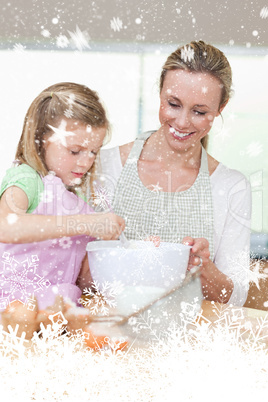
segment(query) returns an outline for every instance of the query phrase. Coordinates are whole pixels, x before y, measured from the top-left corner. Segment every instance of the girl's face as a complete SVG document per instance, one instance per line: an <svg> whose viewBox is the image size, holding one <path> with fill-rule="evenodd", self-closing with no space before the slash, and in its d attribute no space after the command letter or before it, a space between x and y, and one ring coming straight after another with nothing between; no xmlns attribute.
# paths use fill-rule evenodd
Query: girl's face
<svg viewBox="0 0 268 402"><path fill-rule="evenodd" d="M222 90L220 81L211 75L206 73L193 73L186 70L171 70L166 73L162 90L160 96L160 106L159 117L161 125L161 129L169 146L174 150L186 150L200 143L201 138L205 137L210 130L215 117L219 115L223 108L219 108Z"/></svg>
<svg viewBox="0 0 268 402"><path fill-rule="evenodd" d="M79 121L63 118L58 127L50 127L54 134L46 134L44 137L45 161L47 167L49 171L53 171L62 181L65 185L72 186L79 185L83 176L89 171L93 164L100 147L102 146L106 131L105 127L96 128Z"/></svg>

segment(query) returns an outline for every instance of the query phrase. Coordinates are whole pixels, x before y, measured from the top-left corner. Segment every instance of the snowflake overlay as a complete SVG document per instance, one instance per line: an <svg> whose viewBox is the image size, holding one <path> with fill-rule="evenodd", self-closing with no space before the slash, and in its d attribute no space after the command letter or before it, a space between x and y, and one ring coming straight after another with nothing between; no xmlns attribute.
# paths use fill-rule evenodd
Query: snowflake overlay
<svg viewBox="0 0 268 402"><path fill-rule="evenodd" d="M109 308L113 308L116 307L116 302L115 300L117 295L121 293L122 289L122 286L120 282L116 282L112 283L105 282L100 285L97 281L93 281L92 288L85 288L83 291L84 298L79 299L79 303L81 303L84 307L89 308L91 313L94 315L98 314L103 315L109 315Z"/></svg>
<svg viewBox="0 0 268 402"><path fill-rule="evenodd" d="M263 20L264 19L268 18L268 7L263 7L260 12L260 16Z"/></svg>
<svg viewBox="0 0 268 402"><path fill-rule="evenodd" d="M51 324L45 328L41 323L40 331L35 333L31 341L25 341L23 335L19 338L16 329L9 328L7 333L0 327L0 348L1 392L9 394L9 400L44 400L44 393L47 400L110 400L111 394L116 394L118 401L126 401L172 400L177 393L183 401L191 400L195 401L212 400L218 391L217 401L224 402L230 397L230 388L233 394L247 401L250 394L257 400L266 400L268 387L267 382L268 358L268 318L258 318L254 325L245 317L242 309L234 308L227 313L224 307L220 307L214 303L214 320L210 321L200 312L196 321L190 326L171 324L162 336L157 336L154 342L148 343L143 349L135 348L135 342L126 350L117 352L112 343L110 348L100 348L94 351L85 347L86 333L78 329L73 335L63 330L66 326L66 322L61 312L51 315ZM132 325L134 338L139 335L139 327L142 331L140 317L134 317L128 323ZM152 318L149 312L143 318L143 325L150 328ZM186 305L187 318L191 309ZM14 372L17 376L14 383ZM228 382L228 387L223 386Z"/></svg>
<svg viewBox="0 0 268 402"><path fill-rule="evenodd" d="M193 49L189 46L184 46L184 47L181 51L181 56L185 63L186 61L191 62L194 58L194 49Z"/></svg>
<svg viewBox="0 0 268 402"><path fill-rule="evenodd" d="M38 265L38 257L32 254L31 258L26 258L23 262L19 262L12 256L11 258L10 253L5 252L2 257L2 268L0 272L0 289L2 296L2 298L0 293L0 307L3 309L7 307L11 301L17 298L19 293L19 298L22 302L26 303L29 298L35 293L43 289L48 288L51 284L48 280L43 277L39 276L36 272ZM3 290L8 288L8 296L5 296Z"/></svg>
<svg viewBox="0 0 268 402"><path fill-rule="evenodd" d="M69 34L71 39L70 40L79 51L81 51L85 49L90 49L89 42L88 44L89 37L88 33L85 31L82 32L79 28L80 27L76 26L76 31L74 32L68 31Z"/></svg>
<svg viewBox="0 0 268 402"><path fill-rule="evenodd" d="M114 17L110 22L111 29L115 31L116 33L116 31L120 31L122 28L123 27L123 23L121 19L117 17L117 18Z"/></svg>
<svg viewBox="0 0 268 402"><path fill-rule="evenodd" d="M56 43L59 48L64 48L68 47L69 41L69 39L64 35L59 35L56 39Z"/></svg>
<svg viewBox="0 0 268 402"><path fill-rule="evenodd" d="M102 211L110 211L111 209L112 198L112 194L107 188L107 187L99 185L95 190L94 192L93 201L94 207L101 210Z"/></svg>
<svg viewBox="0 0 268 402"><path fill-rule="evenodd" d="M13 50L18 53L23 53L25 50L26 48L27 47L19 43L17 43L13 46Z"/></svg>
<svg viewBox="0 0 268 402"><path fill-rule="evenodd" d="M256 157L263 152L263 145L258 141L256 142L254 141L247 146L246 150L246 154L250 155L248 156L251 157Z"/></svg>

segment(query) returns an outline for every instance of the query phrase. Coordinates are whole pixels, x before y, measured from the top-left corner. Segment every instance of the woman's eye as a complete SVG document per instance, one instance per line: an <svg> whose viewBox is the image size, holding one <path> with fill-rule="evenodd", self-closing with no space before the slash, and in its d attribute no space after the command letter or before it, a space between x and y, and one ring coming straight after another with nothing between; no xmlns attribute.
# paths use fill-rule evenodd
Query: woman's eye
<svg viewBox="0 0 268 402"><path fill-rule="evenodd" d="M78 155L80 151L74 151L70 150L70 153L73 155Z"/></svg>
<svg viewBox="0 0 268 402"><path fill-rule="evenodd" d="M93 154L95 157L97 154L97 152L93 151L91 151L90 154Z"/></svg>
<svg viewBox="0 0 268 402"><path fill-rule="evenodd" d="M193 112L197 115L204 115L207 113L205 112L195 111Z"/></svg>

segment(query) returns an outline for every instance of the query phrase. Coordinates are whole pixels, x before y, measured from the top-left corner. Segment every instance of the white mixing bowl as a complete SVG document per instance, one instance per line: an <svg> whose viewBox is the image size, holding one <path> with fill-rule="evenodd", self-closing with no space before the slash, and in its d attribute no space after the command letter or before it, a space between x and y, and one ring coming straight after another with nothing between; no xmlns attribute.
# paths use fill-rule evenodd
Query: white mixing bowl
<svg viewBox="0 0 268 402"><path fill-rule="evenodd" d="M130 241L130 246L127 248L123 247L119 239L115 241L95 241L87 244L87 248L88 258L92 279L100 285L107 283L111 284L115 282L120 282L123 286L122 292L116 296L116 301L118 308L120 314L128 314L140 308L149 303L164 293L180 285L185 278L189 257L191 247L176 243L161 242L159 247L156 247L153 242L147 241Z"/></svg>

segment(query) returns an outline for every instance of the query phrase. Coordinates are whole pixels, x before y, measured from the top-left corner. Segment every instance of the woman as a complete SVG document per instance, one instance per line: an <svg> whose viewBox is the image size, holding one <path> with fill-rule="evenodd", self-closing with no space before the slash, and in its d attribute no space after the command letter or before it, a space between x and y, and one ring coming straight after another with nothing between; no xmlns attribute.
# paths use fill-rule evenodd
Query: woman
<svg viewBox="0 0 268 402"><path fill-rule="evenodd" d="M126 236L130 239L144 239L149 236L158 236L162 241L183 242L192 245L190 266L201 265L201 282L204 297L209 300L231 303L235 305L243 305L247 296L250 228L251 200L249 183L241 173L227 168L206 153L205 148L208 134L215 118L220 114L228 102L231 94L232 74L229 63L224 54L217 48L200 41L179 48L168 57L163 67L160 80L160 103L159 118L161 126L157 131L143 134L133 143L111 149L101 151L101 169L107 191L113 196L113 211L124 218L126 222Z"/></svg>

